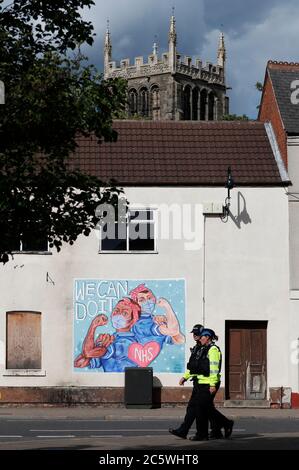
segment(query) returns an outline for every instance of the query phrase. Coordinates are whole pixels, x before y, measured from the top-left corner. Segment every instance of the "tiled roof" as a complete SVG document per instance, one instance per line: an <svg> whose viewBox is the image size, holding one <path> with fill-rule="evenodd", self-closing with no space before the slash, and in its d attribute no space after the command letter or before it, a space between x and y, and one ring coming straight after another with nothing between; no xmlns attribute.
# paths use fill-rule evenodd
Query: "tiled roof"
<svg viewBox="0 0 299 470"><path fill-rule="evenodd" d="M271 79L278 106L280 110L281 116L285 129L288 134L299 135L299 104L292 104L291 99L291 95L294 90L291 89L291 83L295 80L299 80L299 63L270 62L267 65L268 72Z"/></svg>
<svg viewBox="0 0 299 470"><path fill-rule="evenodd" d="M79 168L83 171L98 177L105 183L112 179L120 185L129 185L134 186L149 185L153 186L164 185L214 185L223 186L226 179L228 165L232 168L233 177L237 185L281 185L282 181L279 172L267 135L264 124L259 122L248 122L224 121L220 122L170 121L123 121L114 121L114 128L118 133L118 139L116 143L98 143L95 137L78 139L78 147L72 159L72 167Z"/></svg>

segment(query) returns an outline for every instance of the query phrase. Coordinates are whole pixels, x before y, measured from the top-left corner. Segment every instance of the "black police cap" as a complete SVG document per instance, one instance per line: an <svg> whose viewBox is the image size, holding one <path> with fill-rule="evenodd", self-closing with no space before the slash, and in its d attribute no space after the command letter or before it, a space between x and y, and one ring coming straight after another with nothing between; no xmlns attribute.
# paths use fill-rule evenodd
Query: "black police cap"
<svg viewBox="0 0 299 470"><path fill-rule="evenodd" d="M191 331L191 333L193 333L198 336L199 336L199 335L204 328L204 326L200 324L195 324L197 325L194 325Z"/></svg>

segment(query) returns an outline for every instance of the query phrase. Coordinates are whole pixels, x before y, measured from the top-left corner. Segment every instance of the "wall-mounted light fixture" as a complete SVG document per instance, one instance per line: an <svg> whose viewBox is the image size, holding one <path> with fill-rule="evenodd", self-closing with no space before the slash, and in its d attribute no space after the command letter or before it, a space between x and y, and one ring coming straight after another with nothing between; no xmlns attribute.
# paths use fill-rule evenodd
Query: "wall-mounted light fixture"
<svg viewBox="0 0 299 470"><path fill-rule="evenodd" d="M235 188L234 187L234 181L232 176L231 167L229 166L227 170L227 179L225 183L225 188L227 188L228 192L228 194L225 200L224 211L225 215L227 215L229 214L230 206L230 198L231 200L230 193L231 189Z"/></svg>

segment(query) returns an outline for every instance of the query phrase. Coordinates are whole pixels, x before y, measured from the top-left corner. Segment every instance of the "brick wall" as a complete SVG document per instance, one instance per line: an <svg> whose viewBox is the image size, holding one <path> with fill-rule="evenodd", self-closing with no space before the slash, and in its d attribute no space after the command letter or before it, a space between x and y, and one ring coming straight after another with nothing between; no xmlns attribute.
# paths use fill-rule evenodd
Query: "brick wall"
<svg viewBox="0 0 299 470"><path fill-rule="evenodd" d="M270 121L274 130L280 151L284 162L287 168L287 137L286 133L284 129L279 110L274 93L271 81L268 74L267 74L265 83L261 105L259 115L259 120L263 122Z"/></svg>
<svg viewBox="0 0 299 470"><path fill-rule="evenodd" d="M0 406L15 405L36 405L61 406L82 405L119 406L124 404L124 387L0 387ZM192 387L153 387L153 404L157 407L165 405L175 406L180 405L184 406L188 403L192 391ZM216 406L223 405L224 397L224 389L221 387L216 396Z"/></svg>

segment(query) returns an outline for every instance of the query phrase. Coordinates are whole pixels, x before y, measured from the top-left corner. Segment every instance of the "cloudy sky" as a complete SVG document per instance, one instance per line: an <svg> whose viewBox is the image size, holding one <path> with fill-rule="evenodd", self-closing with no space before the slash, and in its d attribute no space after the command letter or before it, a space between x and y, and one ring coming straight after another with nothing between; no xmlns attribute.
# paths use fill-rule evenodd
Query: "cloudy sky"
<svg viewBox="0 0 299 470"><path fill-rule="evenodd" d="M299 5L298 0L219 0L95 0L96 5L89 11L85 12L84 16L93 22L97 36L94 45L86 51L92 62L102 69L103 65L103 42L107 18L109 18L113 50L113 61L129 57L132 63L135 56L143 55L145 57L152 52L152 45L157 35L160 54L168 49L168 38L169 20L174 5L177 25L178 43L178 53L200 58L204 61L216 62L219 31L223 30L226 36L228 85L233 89L229 91L230 101L230 113L245 114L256 119L257 112L256 107L261 96L255 89L255 83L259 81L263 82L267 60L299 61L298 35L299 31Z"/></svg>

